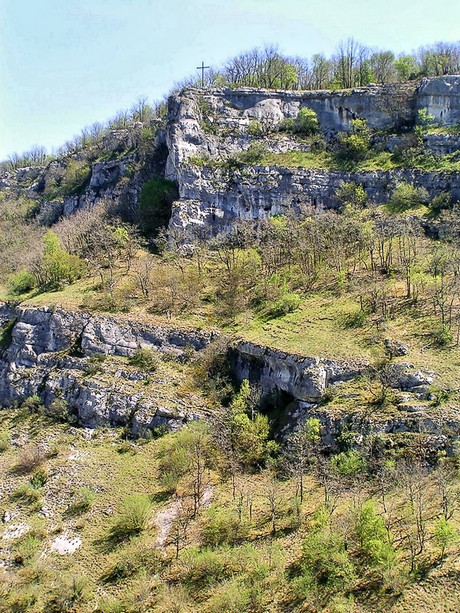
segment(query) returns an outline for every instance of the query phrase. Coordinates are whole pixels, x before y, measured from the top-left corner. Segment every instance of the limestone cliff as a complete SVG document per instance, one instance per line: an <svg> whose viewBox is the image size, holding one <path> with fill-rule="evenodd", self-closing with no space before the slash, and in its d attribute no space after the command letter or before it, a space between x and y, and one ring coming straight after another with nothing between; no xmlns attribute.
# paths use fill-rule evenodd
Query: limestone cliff
<svg viewBox="0 0 460 613"><path fill-rule="evenodd" d="M3 305L0 309L1 352L0 357L0 405L6 407L38 397L51 414L56 413L87 428L102 425L124 426L133 436L161 428L176 429L189 420L205 416L210 412L206 398L187 384L185 390L181 387L191 375L187 367L215 337L213 333L194 330L181 330L150 325L130 320L51 308L18 307ZM383 433L424 432L433 435L437 445L444 446L460 429L460 415L453 409L438 414L427 401L435 374L414 369L412 365L402 362L394 364L393 386L404 395L404 402L396 415L381 414L367 415L359 411L332 411L322 404L325 393L332 388L345 385L366 371L367 363L363 361L330 359L297 355L243 341L235 341L230 347L228 359L237 384L246 378L261 390L261 406L268 410L276 410L283 427L294 428L309 416L318 416L323 423L326 443L333 444L343 430L353 424L358 433L379 432ZM150 348L163 357L157 371L150 373L131 365L125 358L134 354L139 347Z"/></svg>
<svg viewBox="0 0 460 613"><path fill-rule="evenodd" d="M164 176L178 183L180 198L173 208L170 227L191 233L204 227L214 234L227 229L235 219L257 219L299 208L306 204L322 209L336 206L335 190L342 181L355 181L361 183L371 199L379 203L385 200L392 185L403 179L425 187L433 197L442 191L450 191L455 201L460 197L459 173L440 174L418 171L402 171L355 173L275 167L249 167L233 170L209 162L221 162L248 149L255 143L262 143L267 152L309 151L309 144L278 128L284 120L294 119L302 108L312 108L317 114L321 131L326 140L333 138L340 131L347 131L353 118L365 119L371 128L380 131L379 146L392 151L400 142L400 133L415 127L418 111L425 109L443 125L450 126L460 123L460 76L449 76L422 80L420 84L404 84L374 85L351 90L299 92L248 88L236 89L187 89L169 98L166 130L160 121L147 128L157 135L146 143L142 141L143 124L109 132L96 150L88 149L54 161L45 168L23 168L0 175L0 191L7 196L20 194L38 202L40 221L52 223L80 208L92 206L101 199L112 201L127 218L135 219L142 185L153 176ZM425 147L436 154L452 153L460 148L458 134L436 134L425 136ZM83 179L66 192L60 183L69 165L86 163Z"/></svg>
<svg viewBox="0 0 460 613"><path fill-rule="evenodd" d="M443 125L454 125L460 121L460 77L445 77L425 80L418 86L409 84L378 86L341 91L294 92L250 89L186 90L170 98L167 134L168 156L165 176L178 182L180 199L173 207L170 228L185 232L185 236L193 236L204 229L212 235L227 230L236 219L258 219L289 212L297 212L306 204L320 209L336 207L336 189L343 182L358 182L364 187L370 200L379 203L386 201L392 188L398 181L407 181L426 188L432 198L443 191L450 192L454 200L460 199L460 174L427 172L420 170L403 170L363 172L330 171L315 169L249 166L239 169L216 163L248 149L255 143L262 143L266 151L274 153L309 149L307 143L277 129L286 119L295 118L301 108L307 107L316 111L322 135L329 139L341 131L348 131L351 119L365 119L371 128L382 131L380 146L392 150L400 143L398 133L416 126L418 110L425 109ZM437 155L458 151L460 141L456 134L433 134L425 138L425 147Z"/></svg>

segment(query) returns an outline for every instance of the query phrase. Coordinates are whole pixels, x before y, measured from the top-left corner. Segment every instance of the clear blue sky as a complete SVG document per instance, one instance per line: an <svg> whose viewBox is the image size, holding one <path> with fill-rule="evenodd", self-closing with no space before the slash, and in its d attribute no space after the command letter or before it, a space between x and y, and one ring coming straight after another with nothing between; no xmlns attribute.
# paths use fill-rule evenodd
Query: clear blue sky
<svg viewBox="0 0 460 613"><path fill-rule="evenodd" d="M352 36L367 45L396 51L411 50L422 44L443 40L455 41L460 37L460 3L454 0L295 0L127 0L0 0L0 160L14 151L20 152L36 144L43 144L50 150L79 132L83 126L109 118L119 109L128 108L139 96L146 96L151 100L159 99L177 81L191 73L203 61L216 66L241 51L267 43L277 43L281 51L291 54L308 56L316 52L331 53L339 40Z"/></svg>

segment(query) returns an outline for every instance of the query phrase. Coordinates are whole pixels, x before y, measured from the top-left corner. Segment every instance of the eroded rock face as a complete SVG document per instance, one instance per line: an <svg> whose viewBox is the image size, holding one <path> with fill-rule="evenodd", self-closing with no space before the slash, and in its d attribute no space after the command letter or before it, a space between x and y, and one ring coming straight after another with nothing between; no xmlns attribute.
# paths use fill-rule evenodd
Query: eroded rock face
<svg viewBox="0 0 460 613"><path fill-rule="evenodd" d="M415 120L416 90L415 85L393 84L381 86L373 86L333 92L324 90L320 91L302 92L248 88L203 90L189 89L171 97L169 103L167 139L169 154L166 171L168 178L180 180L180 165L191 155L207 154L212 156L224 157L232 152L247 148L252 141L260 139L261 135L250 128L255 122L263 134L275 129L283 119L297 117L300 109L306 107L316 111L322 132L327 134L349 129L350 121L356 118L365 119L372 128L381 129L414 125ZM291 138L291 148L295 148L295 141Z"/></svg>
<svg viewBox="0 0 460 613"><path fill-rule="evenodd" d="M134 214L138 206L139 197L143 184L152 177L163 176L167 153L165 143L165 135L159 120L146 127L158 129L148 148L141 141L142 123L133 124L130 128L109 131L103 138L100 145L90 146L81 152L77 152L64 158L54 160L46 166L40 167L22 168L2 173L0 177L0 190L7 196L24 196L39 203L38 221L48 225L54 223L62 216L70 215L79 209L93 206L102 200L112 202L128 217ZM72 192L62 196L53 195L69 165L84 162L88 170L88 174Z"/></svg>
<svg viewBox="0 0 460 613"><path fill-rule="evenodd" d="M329 384L350 380L363 372L367 364L362 362L331 360L316 357L312 358L288 353L247 342L240 342L233 349L234 368L236 377L239 382L246 379L255 384L259 385L264 396L275 398L282 392L296 400L309 403L318 403Z"/></svg>
<svg viewBox="0 0 460 613"><path fill-rule="evenodd" d="M159 428L174 430L193 419L198 419L208 414L207 401L196 392L176 393L183 383L188 371L180 371L192 352L199 352L211 342L215 334L198 331L187 331L149 325L129 320L50 308L25 308L2 305L0 309L0 325L8 327L8 346L3 345L0 357L0 406L7 407L36 395L51 414L56 411L91 429L100 425L124 426L134 435ZM392 384L401 397L398 403L400 415L388 417L384 412L379 418L364 416L361 410L336 416L320 403L329 386L346 386L348 381L364 373L368 366L367 362L354 360L336 360L292 354L241 340L230 347L229 358L237 384L247 379L261 390L263 406L276 406L283 412L289 429L298 427L307 417L318 416L323 424L324 442L332 444L344 428L350 428L362 435L370 433L397 433L427 431L440 438L444 426L459 430L460 418L452 407L449 414L437 414L429 405L430 385L435 379L435 373L417 370L408 362L394 362ZM138 347L147 347L167 354L169 366L163 366L153 373L147 373L130 365L123 359L133 354ZM108 356L95 368L91 359L94 355Z"/></svg>
<svg viewBox="0 0 460 613"><path fill-rule="evenodd" d="M450 75L428 79L423 79L418 89L416 104L417 110L425 109L431 115L439 122L443 125L451 126L460 124L460 75Z"/></svg>
<svg viewBox="0 0 460 613"><path fill-rule="evenodd" d="M288 212L296 214L302 207L333 208L337 206L336 189L344 182L356 182L363 186L370 200L377 203L385 202L396 182L406 181L427 189L432 198L445 191L450 193L454 201L460 199L460 174L427 172L419 170L355 173L314 169L250 166L237 169L208 162L223 161L260 143L271 153L309 149L309 145L295 137L277 130L284 120L297 117L300 108L307 107L316 111L322 133L328 138L349 128L351 119L365 119L372 128L396 130L416 125L418 110L423 109L433 113L440 123L450 125L460 122L460 76L424 80L419 88L406 84L368 87L342 91L295 92L246 88L238 89L187 90L170 98L166 139L169 152L166 167L166 177L178 181L180 200L173 205L170 227L178 237L183 232L186 241L195 235L225 233L237 219L256 220ZM459 141L457 135L441 135L426 136L424 145L435 153L449 153L458 149ZM402 144L403 136L384 137L381 145L391 150Z"/></svg>
<svg viewBox="0 0 460 613"><path fill-rule="evenodd" d="M170 392L170 385L179 385L180 379L174 384L174 371L167 376L159 372L151 384L149 374L116 361L109 361L93 374L87 375L88 360L94 355L129 357L140 347L153 349L181 362L186 361L190 352L200 351L214 338L211 333L188 331L145 325L132 321L49 308L14 308L4 304L0 309L0 325L9 325L9 341L0 358L0 406L9 406L14 403L20 403L37 394L45 406L53 408L53 403L64 401L69 413L83 425L90 427L101 425L126 425L133 434L163 426L173 430L189 420L197 417L185 400ZM193 411L205 407L202 400L195 398Z"/></svg>
<svg viewBox="0 0 460 613"><path fill-rule="evenodd" d="M179 184L180 200L173 205L170 228L183 232L186 237L191 237L203 230L212 235L228 231L237 220L259 220L282 214L300 214L301 210L310 207L319 210L339 207L336 191L344 181L362 185L370 201L380 204L385 203L398 182L408 182L426 189L432 198L445 191L450 192L454 201L460 200L460 173L430 172L419 170L370 171L352 172L314 169L252 166L231 170L222 168L200 167L184 163L181 167Z"/></svg>

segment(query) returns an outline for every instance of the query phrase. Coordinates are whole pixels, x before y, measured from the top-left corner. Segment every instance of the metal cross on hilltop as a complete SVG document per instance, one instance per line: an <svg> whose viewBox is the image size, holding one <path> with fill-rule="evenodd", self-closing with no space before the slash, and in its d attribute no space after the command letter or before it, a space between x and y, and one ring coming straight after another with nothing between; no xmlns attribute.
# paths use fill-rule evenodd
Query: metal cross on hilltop
<svg viewBox="0 0 460 613"><path fill-rule="evenodd" d="M202 60L202 65L199 67L197 67L197 70L201 70L201 86L204 87L204 74L205 70L210 68L209 66L205 66L203 61Z"/></svg>

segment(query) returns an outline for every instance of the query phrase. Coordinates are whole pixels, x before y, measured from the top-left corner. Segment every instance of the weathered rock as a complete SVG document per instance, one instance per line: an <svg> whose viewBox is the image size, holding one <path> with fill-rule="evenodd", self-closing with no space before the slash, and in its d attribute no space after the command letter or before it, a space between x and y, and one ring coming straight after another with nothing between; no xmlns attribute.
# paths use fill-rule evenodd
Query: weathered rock
<svg viewBox="0 0 460 613"><path fill-rule="evenodd" d="M284 118L296 118L301 107L308 107L316 112L322 131L326 133L349 129L350 121L358 117L367 120L370 126L377 129L394 128L415 124L415 85L398 84L396 85L373 86L333 92L324 90L320 91L300 92L249 88L204 90L190 89L173 96L169 100L168 126L167 139L169 154L166 171L168 178L179 179L180 165L191 155L208 154L212 156L224 157L233 151L247 148L252 139L247 130L251 121L257 121L265 132L276 128ZM256 133L255 138L261 137Z"/></svg>
<svg viewBox="0 0 460 613"><path fill-rule="evenodd" d="M233 348L233 357L236 379L241 382L244 378L260 386L264 397L270 397L275 400L283 393L296 400L313 403L320 400L328 384L349 380L362 372L367 364L363 363L329 360L321 358L311 358L287 353L277 350L246 342L240 342Z"/></svg>
<svg viewBox="0 0 460 613"><path fill-rule="evenodd" d="M432 198L443 192L449 192L454 200L460 200L460 172L429 172L421 170L368 171L352 172L314 169L254 166L231 170L222 168L200 167L184 163L180 166L179 177L180 200L173 205L170 228L184 232L187 237L205 231L211 234L228 231L237 220L259 220L282 214L298 214L306 207L312 207L318 210L338 207L337 190L343 182L361 184L370 201L380 204L387 202L396 183L407 182L426 189Z"/></svg>
<svg viewBox="0 0 460 613"><path fill-rule="evenodd" d="M91 428L101 425L124 426L134 435L159 428L173 430L206 414L205 402L195 397L192 404L171 392L175 386L159 374L153 386L149 384L150 375L123 364L115 358L132 355L140 345L168 354L168 361L173 353L179 361L187 361L190 345L199 351L208 345L214 337L212 333L180 330L147 325L129 320L50 308L26 308L1 305L0 322L11 322L10 343L0 357L0 405L7 407L37 394L50 413L66 411L70 420ZM344 429L351 429L363 436L370 433L384 434L430 432L434 436L433 445L440 445L446 428L454 432L460 431L460 418L452 407L448 415L437 415L425 401L434 373L419 371L407 362L394 363L391 377L395 389L400 390L396 416L387 416L384 411L379 417L365 415L360 411L333 415L320 402L328 386L345 385L347 381L363 373L369 365L363 361L334 360L292 354L241 340L231 347L229 357L237 383L247 379L261 389L263 405L277 406L284 413L290 429L297 427L308 417L317 416L323 424L324 442L333 445ZM113 360L102 360L95 372L88 374L89 357L96 354L115 356Z"/></svg>
<svg viewBox="0 0 460 613"><path fill-rule="evenodd" d="M175 429L190 419L196 418L196 411L190 414L175 400L151 394L149 389L138 383L147 380L146 374L132 369L119 368L115 363L113 375L86 377L87 356L98 354L128 357L141 346L176 356L177 361L188 360L189 346L200 351L214 338L212 333L179 330L145 325L136 322L51 308L25 308L3 305L0 309L0 322L11 323L10 342L0 359L0 405L5 406L21 402L37 394L46 407L52 407L55 401L64 401L70 416L89 428L104 424L128 426L131 432L135 434L164 425L170 429Z"/></svg>
<svg viewBox="0 0 460 613"><path fill-rule="evenodd" d="M440 123L444 125L456 125L460 124L460 75L452 75L434 78L423 79L418 89L416 100L416 110L424 109Z"/></svg>
<svg viewBox="0 0 460 613"><path fill-rule="evenodd" d="M336 189L344 182L355 182L362 185L371 201L381 203L386 202L396 182L406 181L427 189L432 198L445 191L451 194L454 201L460 200L460 173L440 173L418 170L356 173L310 169L248 167L238 170L209 166L205 159L224 160L247 149L256 141L272 152L307 149L295 136L280 135L277 131L283 120L296 117L301 108L308 107L316 111L321 130L326 137L349 128L351 119L364 118L372 128L395 130L416 125L418 109L435 110L439 107L436 117L440 122L450 125L457 122L460 106L460 76L425 80L418 89L413 85L374 86L342 91L295 92L247 88L237 89L186 90L170 98L166 139L169 150L165 176L178 181L180 200L174 205L170 225L171 230L185 231L186 237L196 234L226 232L237 219L256 220L287 212L296 214L305 205L319 209L337 207ZM455 135L430 135L425 138L425 146L441 153L454 151L460 143ZM402 145L406 134L380 138L380 145L391 150ZM255 122L257 129L250 129Z"/></svg>
<svg viewBox="0 0 460 613"><path fill-rule="evenodd" d="M388 338L384 340L385 352L391 357L401 357L407 355L409 351L409 347L405 344L399 341L396 341Z"/></svg>

